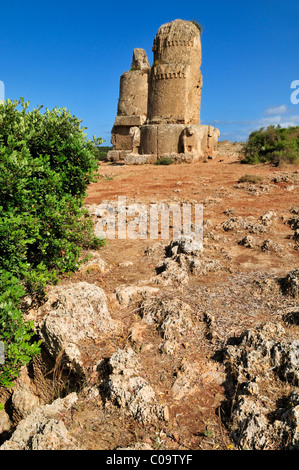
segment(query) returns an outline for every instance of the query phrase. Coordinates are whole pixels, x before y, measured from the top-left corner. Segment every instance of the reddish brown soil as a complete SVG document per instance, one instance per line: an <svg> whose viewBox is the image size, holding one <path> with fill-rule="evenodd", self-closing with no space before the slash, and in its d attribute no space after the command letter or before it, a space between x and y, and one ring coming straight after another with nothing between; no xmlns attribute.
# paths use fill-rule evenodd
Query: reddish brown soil
<svg viewBox="0 0 299 470"><path fill-rule="evenodd" d="M87 205L97 205L104 201L116 201L119 196L126 196L128 203L137 202L146 204L161 202L184 202L193 204L200 203L204 205L203 218L214 226L221 223L230 217L223 212L233 208L233 215L244 217L253 216L258 220L268 210L275 211L279 217L290 217L290 209L299 204L298 191L299 174L295 173L299 167L292 166L276 167L265 165L244 165L239 163L236 153L226 152L205 163L183 164L165 166L159 165L142 165L131 166L102 163L99 168L100 180L90 185L86 201ZM280 270L289 269L298 263L298 252L290 246L287 251L293 258L289 257L287 263L284 258L246 249L237 245L236 240L242 237L234 232L225 234L229 240L229 247L226 241L225 247L233 258L233 265L241 270L264 269L271 268ZM113 263L131 260L138 264L140 259L138 253L151 244L154 240L110 240L106 248L102 250L103 258ZM268 238L284 246L290 241L286 238L294 233L289 226L279 220L270 231L257 236L261 241ZM261 184L254 185L243 183L244 188L236 188L239 179L246 174L259 176L263 179ZM132 281L141 277L144 266L142 261L134 270ZM290 180L274 183L273 179L286 174ZM291 182L294 172L297 182ZM125 269L127 275L133 271Z"/></svg>
<svg viewBox="0 0 299 470"><path fill-rule="evenodd" d="M299 167L275 167L267 165L250 166L239 163L236 145L223 145L218 156L205 162L190 164L173 164L169 166L99 164L99 181L90 185L85 203L91 210L103 201L116 201L118 196L126 196L128 203L137 202L147 204L160 202L201 203L204 207L204 221L209 222L206 234L212 231L216 238L204 238L204 254L221 262L222 270L205 275L190 275L189 285L160 285L160 295L179 298L191 306L197 329L189 332L173 354L160 353L161 337L154 324L142 329L137 302L126 307L120 307L113 297L114 290L122 284L131 285L143 280L147 281L156 276L156 268L163 259L163 248L169 240L108 240L106 246L100 249L100 257L109 265L105 273L96 269L82 270L64 282L68 283L83 280L94 283L104 289L108 298L110 315L122 323L122 333L110 338L103 338L99 341L86 343L85 367L90 364L89 386L99 384L98 372L93 369L94 363L107 360L116 349L132 347L139 356L144 376L155 390L157 399L169 407L169 420L148 425L139 424L123 410L107 405L98 397L90 401L80 391L78 405L64 418L69 430L78 441L82 449L114 449L140 443L147 443L154 449L224 450L238 447L231 441L226 424L229 414L226 406L227 390L224 381L214 379L226 373L221 360L221 351L229 339L266 321L283 321L283 315L293 303L292 299L284 298L278 287L274 289L263 280L276 280L298 266L299 251L293 238L294 230L285 222L292 216L291 209L299 203L298 192ZM251 233L258 245L252 249L237 243L249 232L241 228L224 232L221 224L233 215L239 217L253 217L256 224L261 224L260 217L269 210L274 211L278 217L262 232ZM172 388L179 370L183 365L197 363L202 378L190 387L190 391L180 400L173 399ZM262 182L257 184L237 183L244 174L261 176ZM279 245L279 251L261 251L260 244L268 238ZM285 326L290 336L298 337L298 326ZM161 246L149 256L145 250L158 242ZM206 321L207 313L214 318L211 326ZM137 336L132 341L132 332L139 328ZM126 267L121 264L129 261L133 263ZM210 373L215 364L217 372Z"/></svg>
<svg viewBox="0 0 299 470"><path fill-rule="evenodd" d="M146 377L163 403L169 404L170 421L148 426L144 426L123 415L123 411L113 408L107 410L100 401L94 404L86 403L83 396L77 410L69 421L70 430L79 440L84 449L110 449L132 445L137 442L147 443L158 449L220 449L237 448L231 441L225 423L227 418L225 385L204 379L181 400L173 400L171 391L177 372L184 362L201 364L203 372L209 369L211 359L217 355L228 339L266 321L282 321L283 314L293 302L284 298L279 290L263 289L263 278L277 279L298 266L298 248L292 238L294 232L285 221L292 215L290 211L298 202L298 167L275 167L267 165L251 166L240 164L234 145L228 147L224 145L215 159L192 164L175 164L168 166L147 165L131 166L101 163L99 167L99 182L90 185L85 203L90 207L94 207L104 201L116 201L118 196L126 196L128 203L137 202L144 203L171 202L202 203L204 207L204 219L220 238L216 240L205 239L204 253L220 260L225 270L205 276L191 276L189 285L184 287L172 285L161 288L163 295L175 296L185 300L194 310L194 320L198 322L200 334L191 332L174 355L161 354L157 348L162 338L154 328L143 329L135 343L130 338L131 329L141 324L136 305L120 309L113 299L112 295L116 287L122 284L130 285L142 280L147 280L156 275L155 268L161 260L161 251L148 257L144 251L158 240L110 240L100 253L109 266L109 270L104 274L90 271L77 274L70 282L84 279L103 287L108 296L111 315L123 323L123 336L88 347L89 356L108 358L117 347L131 347L140 354L140 359ZM220 224L232 215L244 217L252 216L259 225L261 215L270 210L276 212L277 217L264 233L251 234L259 244L268 238L280 246L280 251L263 252L260 246L248 249L237 242L249 232L241 229L224 232ZM261 183L238 185L238 180L246 174L262 177ZM204 318L207 312L212 314L214 319L212 337ZM298 327L289 327L289 334L295 338L298 333ZM133 265L126 267L120 265L130 260ZM167 240L159 240L162 244L167 245Z"/></svg>

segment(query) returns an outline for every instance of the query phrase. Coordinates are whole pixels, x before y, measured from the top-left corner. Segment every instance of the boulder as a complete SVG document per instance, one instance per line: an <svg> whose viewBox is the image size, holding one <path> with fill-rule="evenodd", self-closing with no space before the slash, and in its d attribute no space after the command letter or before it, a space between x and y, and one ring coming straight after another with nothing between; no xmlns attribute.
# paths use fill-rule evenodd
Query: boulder
<svg viewBox="0 0 299 470"><path fill-rule="evenodd" d="M116 288L115 293L116 299L122 307L127 307L133 302L140 298L150 297L156 295L159 291L159 289L154 287L149 286L135 285L121 285Z"/></svg>
<svg viewBox="0 0 299 470"><path fill-rule="evenodd" d="M0 448L0 450L79 450L78 446L75 440L69 433L62 419L63 413L68 412L76 402L78 398L76 393L72 393L62 399L57 399L51 404L37 407L33 412L20 422L9 440L6 441Z"/></svg>
<svg viewBox="0 0 299 470"><path fill-rule="evenodd" d="M73 284L54 287L50 290L47 300L38 311L38 331L44 342L45 347L54 359L63 351L69 366L73 366L77 372L83 372L81 354L81 345L84 341L97 338L103 335L108 335L115 332L119 328L119 324L111 318L108 309L106 296L104 290L97 286L84 281Z"/></svg>
<svg viewBox="0 0 299 470"><path fill-rule="evenodd" d="M162 337L163 342L160 346L160 349L169 354L174 353L180 343L188 333L194 330L194 327L192 319L192 308L187 304L177 299L166 299L160 296L150 301L143 302L140 307L140 313L143 317L143 321L149 324L155 324Z"/></svg>
<svg viewBox="0 0 299 470"><path fill-rule="evenodd" d="M109 361L108 366L110 373L109 377L102 383L101 388L102 392L106 398L116 405L126 410L138 421L143 423L152 422L159 420L169 420L169 415L168 406L158 403L155 398L155 393L152 387L144 378L140 376L140 367L137 355L130 347L126 350L118 349L111 357Z"/></svg>
<svg viewBox="0 0 299 470"><path fill-rule="evenodd" d="M282 289L285 294L290 296L296 298L299 296L299 269L295 269L287 274L285 278L281 279L281 283Z"/></svg>
<svg viewBox="0 0 299 470"><path fill-rule="evenodd" d="M277 397L277 394L273 394L273 385L277 380L298 387L299 371L299 340L293 341L287 338L286 332L280 324L267 323L252 330L247 331L239 340L238 344L226 346L226 367L229 372L227 386L232 399L230 415L230 433L233 439L242 448L251 450L276 449L280 450L299 449L298 423L299 417L299 393L295 390L287 397Z"/></svg>

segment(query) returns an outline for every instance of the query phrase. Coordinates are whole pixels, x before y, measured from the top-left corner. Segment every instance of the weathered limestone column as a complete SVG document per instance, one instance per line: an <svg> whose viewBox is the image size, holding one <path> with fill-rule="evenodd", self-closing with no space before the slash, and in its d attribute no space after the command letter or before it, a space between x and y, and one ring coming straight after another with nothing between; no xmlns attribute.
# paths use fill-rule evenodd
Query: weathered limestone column
<svg viewBox="0 0 299 470"><path fill-rule="evenodd" d="M148 124L200 124L200 109L201 99L202 77L200 69L201 63L201 36L200 31L197 26L190 22L179 20L174 21L161 26L154 40L153 48L154 54L154 60L150 76L148 116Z"/></svg>
<svg viewBox="0 0 299 470"><path fill-rule="evenodd" d="M134 49L133 54L133 58L130 70L123 73L120 79L120 86L117 116L139 116L146 119L147 115L148 99L148 76L150 68L146 53L143 49Z"/></svg>
<svg viewBox="0 0 299 470"><path fill-rule="evenodd" d="M147 116L148 98L148 79L150 68L145 50L137 48L133 52L133 58L130 71L124 72L120 78L119 97L117 114L111 134L111 142L113 146L113 151L109 152L108 157L111 160L115 160L124 159L125 155L132 151L132 137L130 131L132 127L140 127L145 121Z"/></svg>

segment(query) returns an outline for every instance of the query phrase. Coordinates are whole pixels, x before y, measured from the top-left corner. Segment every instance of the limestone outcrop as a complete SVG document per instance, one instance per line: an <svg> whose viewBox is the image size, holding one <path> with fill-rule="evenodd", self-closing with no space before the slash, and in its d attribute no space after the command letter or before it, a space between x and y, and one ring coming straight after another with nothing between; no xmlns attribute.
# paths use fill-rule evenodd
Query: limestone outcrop
<svg viewBox="0 0 299 470"><path fill-rule="evenodd" d="M144 378L139 375L140 371L140 367L137 355L130 347L126 350L117 349L110 359L108 364L110 372L109 378L102 383L101 389L105 399L109 400L121 408L128 411L136 420L143 423L156 421L157 419L168 421L169 417L169 411L167 405L159 403L156 399L155 393L152 387Z"/></svg>
<svg viewBox="0 0 299 470"><path fill-rule="evenodd" d="M121 75L118 108L118 113L112 131L111 143L114 149L108 153L108 159L112 161L122 160L126 163L155 163L158 159L167 157L177 161L191 162L213 156L217 151L217 145L220 131L212 126L200 124L201 91L202 87L201 60L201 33L197 25L190 21L177 20L160 26L155 38L153 46L154 58L152 67L149 66L145 51L141 49L134 49L131 70Z"/></svg>
<svg viewBox="0 0 299 470"><path fill-rule="evenodd" d="M53 403L37 407L36 409L20 422L9 440L6 441L0 448L0 450L80 450L74 438L69 433L63 421L63 414L67 412L74 406L78 399L77 394L74 392L61 399L56 399Z"/></svg>
<svg viewBox="0 0 299 470"><path fill-rule="evenodd" d="M283 401L273 394L274 384L273 376L282 382L297 385L299 368L298 351L299 344L298 340L291 341L287 338L285 329L279 324L269 322L252 330L246 331L238 340L236 345L228 345L225 353L228 376L227 387L233 399L230 410L231 432L233 439L244 448L251 450L262 450L266 447L270 448L280 442L281 449L298 450L299 442L298 428L299 416L299 395L297 390L293 390L284 396L284 407L276 406Z"/></svg>
<svg viewBox="0 0 299 470"><path fill-rule="evenodd" d="M47 301L42 305L38 312L37 329L45 347L51 356L55 359L63 352L68 365L72 367L80 374L84 373L84 369L82 365L82 344L88 339L95 339L100 335L113 333L120 326L110 316L108 309L106 296L103 289L87 282L80 282L67 286L55 286L49 292Z"/></svg>

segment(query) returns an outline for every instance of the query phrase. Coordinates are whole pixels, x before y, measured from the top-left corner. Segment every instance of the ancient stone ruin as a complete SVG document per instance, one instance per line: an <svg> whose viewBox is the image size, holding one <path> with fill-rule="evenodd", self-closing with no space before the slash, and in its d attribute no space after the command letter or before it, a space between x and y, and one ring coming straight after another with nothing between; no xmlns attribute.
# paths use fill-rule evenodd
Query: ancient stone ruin
<svg viewBox="0 0 299 470"><path fill-rule="evenodd" d="M193 162L213 156L217 151L218 138L220 134L219 130L211 126L200 124L200 115L202 76L200 69L201 63L201 32L198 26L192 22L180 20L176 20L160 27L155 37L153 46L154 58L152 67L150 67L145 51L141 49L134 49L131 70L123 73L120 79L120 87L117 116L111 134L111 142L114 149L108 153L108 160L113 161L122 161L135 164L148 163L154 163L159 159L167 157L176 161Z"/></svg>

